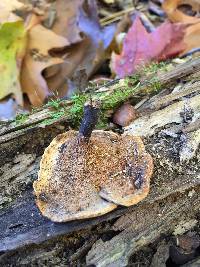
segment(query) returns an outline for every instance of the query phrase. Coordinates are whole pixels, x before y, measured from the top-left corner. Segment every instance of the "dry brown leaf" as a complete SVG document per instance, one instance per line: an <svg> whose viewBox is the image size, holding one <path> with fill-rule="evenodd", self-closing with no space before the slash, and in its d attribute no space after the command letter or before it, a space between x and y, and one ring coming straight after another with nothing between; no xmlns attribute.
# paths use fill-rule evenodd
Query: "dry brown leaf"
<svg viewBox="0 0 200 267"><path fill-rule="evenodd" d="M188 52L193 49L198 48L200 47L200 23L196 23L198 24L195 24L191 26L186 29L186 33L184 39L184 43L186 44L186 48L182 54L184 54Z"/></svg>
<svg viewBox="0 0 200 267"><path fill-rule="evenodd" d="M172 22L179 22L191 24L200 22L200 18L199 18L192 16L188 16L178 9L179 6L183 5L187 5L191 6L193 11L195 11L199 13L200 9L200 1L196 0L165 0L162 6L168 17Z"/></svg>
<svg viewBox="0 0 200 267"><path fill-rule="evenodd" d="M27 94L29 98L31 103L35 106L41 105L44 101L50 94L47 84L45 80L42 75L42 71L46 68L53 65L58 64L63 62L63 58L53 57L49 54L50 50L57 48L64 49L62 48L69 45L69 41L65 38L57 35L53 32L47 29L40 25L37 25L30 29L29 34L29 38L26 55L23 62L21 73L21 83L23 92Z"/></svg>
<svg viewBox="0 0 200 267"><path fill-rule="evenodd" d="M65 96L68 89L67 78L70 78L73 74L77 67L83 59L85 52L90 44L89 40L83 40L83 36L81 36L79 27L78 26L78 21L77 17L78 15L78 11L81 7L83 3L83 0L71 0L67 1L63 0L57 0L55 3L56 16L57 18L53 25L52 29L55 33L64 37L68 39L71 44L75 44L75 46L70 46L66 51L66 56L67 58L63 64L55 65L50 67L46 69L44 74L49 88L53 91L57 91L58 96L61 97Z"/></svg>
<svg viewBox="0 0 200 267"><path fill-rule="evenodd" d="M78 26L78 20L77 16L78 14L78 10L82 7L83 1L84 0L67 0L69 1L63 0L57 0L55 3L56 14L57 18L52 28L52 29L56 34L61 35L66 38L68 39L71 44L79 42L83 39L82 38L80 34L80 30Z"/></svg>
<svg viewBox="0 0 200 267"><path fill-rule="evenodd" d="M198 48L200 47L200 18L189 16L178 10L178 7L183 4L191 6L193 11L199 12L200 10L200 1L198 0L165 0L163 4L163 8L167 14L170 20L174 22L177 22L191 24L193 25L187 27L185 33L184 40L183 40L186 46L186 47L182 53L183 54L187 53L193 49Z"/></svg>
<svg viewBox="0 0 200 267"><path fill-rule="evenodd" d="M94 73L99 66L105 59L105 51L110 44L113 38L115 28L112 26L103 29L99 26L96 2L92 0L85 1L81 0L69 1L60 0L56 1L58 17L58 21L53 28L55 32L64 36L73 44L66 49L66 55L65 62L58 67L56 66L46 71L45 75L49 88L54 91L59 89L59 96L64 96L68 90L70 79L74 76L76 76L76 72L85 69L88 77L93 73ZM49 75L49 70L53 75ZM64 9L68 12L63 12Z"/></svg>
<svg viewBox="0 0 200 267"><path fill-rule="evenodd" d="M14 22L20 19L20 18L13 13L11 13L15 10L17 10L25 8L25 5L22 3L16 0L2 0L4 1L0 1L0 23L9 22Z"/></svg>
<svg viewBox="0 0 200 267"><path fill-rule="evenodd" d="M47 78L46 74L45 76L46 80L49 87L52 91L59 91L59 97L64 97L69 88L68 78L72 78L72 76L76 76L76 74L81 68L82 70L83 63L87 57L87 51L91 52L90 51L90 49L91 43L89 38L85 37L83 41L68 47L66 49L68 55L66 59L63 63L59 65L53 66L53 70L51 67L50 71L52 71L52 75L51 76ZM94 59L95 55L95 50L93 54L89 53L91 54L91 58L88 58L88 59L91 64L92 59ZM49 75L49 71L48 69L48 73ZM73 88L70 89L73 90Z"/></svg>

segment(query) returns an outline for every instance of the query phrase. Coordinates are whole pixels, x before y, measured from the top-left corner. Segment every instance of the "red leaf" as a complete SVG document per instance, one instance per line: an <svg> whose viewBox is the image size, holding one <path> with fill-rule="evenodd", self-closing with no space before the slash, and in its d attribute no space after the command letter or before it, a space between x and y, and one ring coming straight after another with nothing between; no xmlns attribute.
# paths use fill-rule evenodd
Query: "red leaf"
<svg viewBox="0 0 200 267"><path fill-rule="evenodd" d="M183 24L177 23L179 24L175 24L167 23L170 25L169 34L171 34L171 39L169 43L166 46L163 51L158 57L157 59L161 61L162 60L166 60L166 59L174 57L178 55L186 49L186 43L184 39L185 35L185 30L187 26Z"/></svg>
<svg viewBox="0 0 200 267"><path fill-rule="evenodd" d="M111 63L111 70L121 78L125 76L133 74L138 66L142 64L143 65L147 63L152 60L159 60L168 58L176 55L183 51L185 48L183 41L185 25L181 24L172 24L169 22L164 23L160 26L152 33L148 33L147 31L141 22L139 17L136 17L135 21L129 30L125 38L123 45L122 53L119 55L113 53Z"/></svg>

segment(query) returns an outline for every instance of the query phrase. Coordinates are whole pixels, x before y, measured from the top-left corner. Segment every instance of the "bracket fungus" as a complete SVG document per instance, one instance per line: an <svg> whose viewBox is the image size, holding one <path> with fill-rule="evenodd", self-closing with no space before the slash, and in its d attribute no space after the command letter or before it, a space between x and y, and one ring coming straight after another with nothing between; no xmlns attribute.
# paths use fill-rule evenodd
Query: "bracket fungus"
<svg viewBox="0 0 200 267"><path fill-rule="evenodd" d="M147 153L140 137L129 135L119 135L111 131L93 130L98 120L99 107L91 103L84 106L84 117L79 132L71 130L56 137L46 149L40 163L40 167L38 179L33 185L36 197L36 203L43 215L56 222L64 222L79 219L91 218L105 214L115 209L117 205L130 206L137 203L146 197L149 191L150 182L150 178L152 174L153 164L151 156Z"/></svg>

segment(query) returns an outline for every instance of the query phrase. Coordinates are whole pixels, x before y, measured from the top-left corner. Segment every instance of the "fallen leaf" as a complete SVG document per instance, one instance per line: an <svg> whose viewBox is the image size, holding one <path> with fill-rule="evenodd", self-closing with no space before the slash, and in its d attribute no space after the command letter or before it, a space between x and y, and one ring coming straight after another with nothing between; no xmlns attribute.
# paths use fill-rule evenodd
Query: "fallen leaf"
<svg viewBox="0 0 200 267"><path fill-rule="evenodd" d="M79 27L78 26L78 19L77 14L78 16L78 10L82 7L83 1L84 0L67 0L69 1L63 0L57 0L55 3L55 7L57 19L53 25L52 29L56 34L61 35L66 38L68 39L68 40L71 44L79 42L82 40L82 36L81 36Z"/></svg>
<svg viewBox="0 0 200 267"><path fill-rule="evenodd" d="M184 23L188 23L189 24L187 28L186 29L184 37L185 48L181 55L186 53L192 50L200 47L200 18L190 16L186 15L179 10L178 9L179 6L185 4L186 6L186 4L192 7L193 11L199 12L200 10L200 2L199 2L195 0L165 0L163 4L163 8L167 14L170 20L174 22ZM177 45L173 47L176 49Z"/></svg>
<svg viewBox="0 0 200 267"><path fill-rule="evenodd" d="M91 58L88 58L88 54L90 49L91 43L90 39L86 37L84 37L84 39L80 42L76 44L74 44L70 46L65 49L66 55L66 57L61 64L53 66L53 69L51 66L50 71L54 74L49 76L49 67L47 70L47 76L45 75L46 80L49 87L51 91L56 91L59 97L64 97L68 95L74 91L75 85L69 80L73 79L73 77L77 75L77 72L82 69L83 69L87 68L81 67L85 65L83 63L85 60L85 58L92 61L94 57L95 50L92 54L90 51ZM68 92L69 86L70 83L70 92Z"/></svg>
<svg viewBox="0 0 200 267"><path fill-rule="evenodd" d="M186 32L184 38L184 42L186 45L186 47L182 54L184 54L192 50L192 49L199 48L200 46L200 23L198 23L188 27L186 30Z"/></svg>
<svg viewBox="0 0 200 267"><path fill-rule="evenodd" d="M13 12L15 10L19 10L25 8L26 6L22 3L16 0L4 0L0 2L0 23L8 22L12 22L16 21L16 17L18 21L19 20L19 16L18 18Z"/></svg>
<svg viewBox="0 0 200 267"><path fill-rule="evenodd" d="M187 30L187 29L186 25L175 23L177 24L169 24L171 25L168 34L171 34L171 39L169 44L167 44L163 51L158 57L157 59L160 61L163 61L169 58L172 58L178 55L186 49L185 34L185 33Z"/></svg>
<svg viewBox="0 0 200 267"><path fill-rule="evenodd" d="M75 46L70 46L66 49L65 53L67 58L63 63L56 65L51 66L46 69L44 73L45 78L47 82L49 88L53 91L57 91L58 97L64 97L68 91L70 87L73 91L73 83L68 85L68 78L72 77L72 76L75 71L77 67L83 59L85 53L89 45L89 39L85 40L84 35L83 37L78 26L78 9L83 5L83 0L72 0L68 1L62 0L57 0L54 4L54 8L56 12L56 16L57 18L54 23L52 29L55 33L64 37L72 44Z"/></svg>
<svg viewBox="0 0 200 267"><path fill-rule="evenodd" d="M106 58L106 51L110 44L114 36L115 30L115 26L113 25L105 28L101 28L99 22L96 2L92 0L84 1L83 0L69 1L58 0L56 2L58 10L58 14L60 14L61 18L57 24L53 29L56 33L60 34L69 40L73 44L66 49L65 63L58 65L59 70L58 72L57 66L49 70L55 75L50 76L47 69L47 82L49 87L52 91L59 90L61 97L67 92L70 83L70 88L73 88L71 80L81 70L85 70L88 77L90 77L98 68ZM64 13L60 10L61 6L63 10L68 10L68 13ZM63 28L67 29L63 32ZM69 26L66 28L65 24Z"/></svg>
<svg viewBox="0 0 200 267"><path fill-rule="evenodd" d="M148 33L138 16L134 22L128 32L124 40L122 52L118 55L112 52L111 65L111 70L115 73L121 78L125 76L133 74L140 65L146 64L152 60L159 60L168 58L177 55L185 49L185 45L183 42L184 33L185 25L179 24L171 24L170 22L166 22L160 25L154 32Z"/></svg>
<svg viewBox="0 0 200 267"><path fill-rule="evenodd" d="M198 12L199 14L200 8L200 2L199 2L196 0L165 0L163 3L162 7L163 9L166 13L169 19L173 22L179 22L191 24L200 22L200 18L195 17L193 16L189 16L185 14L177 8L180 7L182 5L187 5L191 6L192 10Z"/></svg>
<svg viewBox="0 0 200 267"><path fill-rule="evenodd" d="M114 36L116 28L117 27L113 24L103 28L100 25L98 15L98 11L96 1L91 0L87 0L87 5L83 5L79 10L78 19L78 25L80 29L81 33L82 32L89 37L93 42L95 44L98 46L101 41L102 44L104 49L108 48Z"/></svg>
<svg viewBox="0 0 200 267"><path fill-rule="evenodd" d="M29 38L27 48L26 55L23 62L21 73L21 83L23 92L27 94L29 98L32 105L37 106L41 105L47 97L51 95L50 91L44 78L42 75L42 71L46 68L53 65L58 64L63 62L63 58L55 57L51 56L49 52L53 49L62 49L70 44L67 39L61 36L57 35L52 31L47 29L40 25L36 25L29 30L28 36Z"/></svg>
<svg viewBox="0 0 200 267"><path fill-rule="evenodd" d="M10 94L13 94L18 104L23 105L22 94L19 82L19 70L21 63L21 61L24 55L26 42L26 33L25 28L22 21L17 21L15 22L8 22L1 24L0 29L0 71L1 75L0 92L0 99L1 99Z"/></svg>
<svg viewBox="0 0 200 267"><path fill-rule="evenodd" d="M5 9L10 11L8 12L11 12L17 9L21 9L25 5L17 0L3 0L2 2L1 0L0 7L0 8L5 10Z"/></svg>

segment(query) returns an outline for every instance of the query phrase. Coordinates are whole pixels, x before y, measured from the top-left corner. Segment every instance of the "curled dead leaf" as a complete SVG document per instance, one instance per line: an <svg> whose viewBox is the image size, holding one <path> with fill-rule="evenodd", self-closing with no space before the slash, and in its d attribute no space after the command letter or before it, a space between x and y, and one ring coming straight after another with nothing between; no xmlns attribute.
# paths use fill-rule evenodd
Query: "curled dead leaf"
<svg viewBox="0 0 200 267"><path fill-rule="evenodd" d="M181 54L182 55L192 50L200 47L200 18L195 17L193 16L189 16L178 10L178 7L182 5L187 5L191 6L193 11L196 11L198 14L200 10L200 2L197 0L191 0L193 1L187 0L165 0L163 4L163 8L167 14L170 20L174 22L184 23L191 24L186 27L184 38L185 48Z"/></svg>
<svg viewBox="0 0 200 267"><path fill-rule="evenodd" d="M83 0L73 0L69 1L63 0L57 0L55 3L55 7L57 18L54 24L53 25L52 29L55 33L64 37L68 39L71 44L79 42L82 40L82 36L81 36L79 27L78 26L78 21L77 17L78 11L82 6L83 4Z"/></svg>
<svg viewBox="0 0 200 267"><path fill-rule="evenodd" d="M69 41L65 38L57 35L52 31L47 29L40 25L36 25L29 30L28 36L29 38L27 48L26 55L24 59L21 71L21 83L23 92L27 94L31 102L34 106L38 106L42 104L47 97L51 94L44 78L42 75L42 71L47 67L61 63L64 61L62 58L56 57L51 56L49 52L53 49L63 48L69 45Z"/></svg>
<svg viewBox="0 0 200 267"><path fill-rule="evenodd" d="M57 75L52 76L48 74L48 69L46 72L48 78L47 81L48 85L51 90L59 90L61 96L65 95L71 82L80 70L85 69L88 77L90 77L99 67L105 60L107 55L106 51L113 39L115 31L115 26L113 25L105 28L101 28L99 22L96 2L92 0L85 1L81 0L71 1L58 0L56 3L56 9L59 16L59 20L55 24L53 28L54 31L68 39L71 44L65 51L65 60L59 67L59 80ZM51 72L54 72L51 67Z"/></svg>
<svg viewBox="0 0 200 267"><path fill-rule="evenodd" d="M200 22L196 24L194 24L190 26L186 29L186 33L184 37L184 42L186 45L186 47L182 54L184 54L193 49L198 48L200 47Z"/></svg>
<svg viewBox="0 0 200 267"><path fill-rule="evenodd" d="M199 14L200 8L200 2L196 0L165 0L163 3L162 7L166 13L169 19L173 22L180 22L185 23L192 24L200 22L200 18L199 18L192 16L188 16L178 9L179 6L183 5L187 5L191 6L192 10L198 12Z"/></svg>

